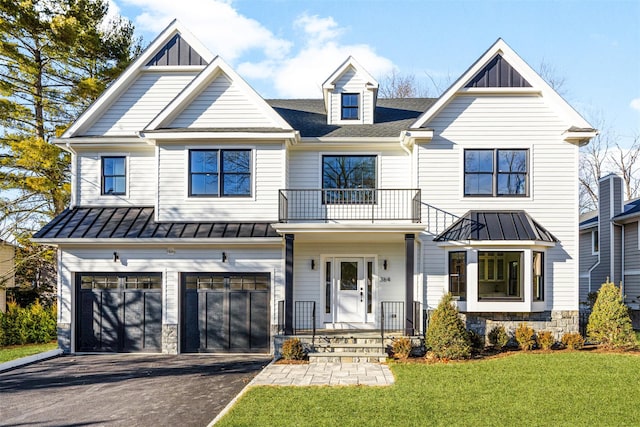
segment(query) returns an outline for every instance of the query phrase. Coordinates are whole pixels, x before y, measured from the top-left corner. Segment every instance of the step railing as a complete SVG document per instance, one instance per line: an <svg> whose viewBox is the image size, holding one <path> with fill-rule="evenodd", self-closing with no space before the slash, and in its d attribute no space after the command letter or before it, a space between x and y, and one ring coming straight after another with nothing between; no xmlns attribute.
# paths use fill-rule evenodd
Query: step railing
<svg viewBox="0 0 640 427"><path fill-rule="evenodd" d="M315 346L316 324L316 301L294 301L294 319L293 332L295 336L301 333L310 334L312 337L312 347Z"/></svg>
<svg viewBox="0 0 640 427"><path fill-rule="evenodd" d="M404 301L381 301L380 322L380 332L382 340L382 349L384 353L386 351L385 340L385 335L390 332L396 332L403 331L404 327Z"/></svg>

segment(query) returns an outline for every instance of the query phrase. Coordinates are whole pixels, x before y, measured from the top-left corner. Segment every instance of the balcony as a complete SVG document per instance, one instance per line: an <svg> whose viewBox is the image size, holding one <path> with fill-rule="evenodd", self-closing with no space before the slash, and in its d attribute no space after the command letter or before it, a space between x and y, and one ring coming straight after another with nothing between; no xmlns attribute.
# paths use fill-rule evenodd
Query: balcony
<svg viewBox="0 0 640 427"><path fill-rule="evenodd" d="M281 189L279 193L279 221L284 223L291 222L335 222L342 221L395 222L404 222L421 223L421 189Z"/></svg>

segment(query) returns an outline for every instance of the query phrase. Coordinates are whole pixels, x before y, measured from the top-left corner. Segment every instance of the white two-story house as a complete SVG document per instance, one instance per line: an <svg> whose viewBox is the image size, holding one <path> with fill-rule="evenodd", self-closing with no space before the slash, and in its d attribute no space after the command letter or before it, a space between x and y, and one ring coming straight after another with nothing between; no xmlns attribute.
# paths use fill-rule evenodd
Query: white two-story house
<svg viewBox="0 0 640 427"><path fill-rule="evenodd" d="M353 58L347 58L324 82L317 99L264 100L222 59L213 55L177 22L173 22L55 143L72 154L72 199L70 208L35 235L36 241L59 247L58 321L60 342L64 351L239 352L272 352L274 336L312 329L394 329L412 335L424 331L424 314L436 307L444 293L453 292L470 328L486 333L492 324L528 321L538 330L577 331L578 320L578 148L597 133L502 40L498 40L438 99L378 99L378 82Z"/></svg>

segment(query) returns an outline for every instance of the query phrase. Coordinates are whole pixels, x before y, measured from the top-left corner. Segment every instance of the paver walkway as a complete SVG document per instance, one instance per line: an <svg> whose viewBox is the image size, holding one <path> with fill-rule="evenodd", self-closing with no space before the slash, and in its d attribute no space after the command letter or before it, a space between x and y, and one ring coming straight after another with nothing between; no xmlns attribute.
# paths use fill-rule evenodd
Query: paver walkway
<svg viewBox="0 0 640 427"><path fill-rule="evenodd" d="M327 385L332 386L358 385L379 386L385 386L393 384L395 380L388 366L383 364L373 363L319 363L292 365L286 364L276 364L272 363L260 372L253 381L253 385L303 386Z"/></svg>

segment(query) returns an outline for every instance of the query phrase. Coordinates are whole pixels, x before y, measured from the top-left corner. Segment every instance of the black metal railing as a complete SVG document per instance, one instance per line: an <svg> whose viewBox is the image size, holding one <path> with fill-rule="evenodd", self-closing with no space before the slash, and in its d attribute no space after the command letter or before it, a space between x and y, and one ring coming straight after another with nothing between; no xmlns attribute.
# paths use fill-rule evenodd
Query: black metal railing
<svg viewBox="0 0 640 427"><path fill-rule="evenodd" d="M301 333L312 334L312 345L314 344L316 331L316 301L294 301L294 321L293 330L294 336Z"/></svg>
<svg viewBox="0 0 640 427"><path fill-rule="evenodd" d="M380 322L380 330L382 341L382 349L385 350L385 336L387 333L394 332L403 334L404 328L404 302L400 301L381 301Z"/></svg>
<svg viewBox="0 0 640 427"><path fill-rule="evenodd" d="M279 222L302 221L345 221L358 220L374 222L379 221L410 221L414 223L421 223L421 189L358 189L279 189Z"/></svg>
<svg viewBox="0 0 640 427"><path fill-rule="evenodd" d="M445 230L457 220L461 218L460 217L444 210L426 203L422 203L425 209L425 214L422 218L422 222L425 224L425 228L430 232L434 234L439 234Z"/></svg>
<svg viewBox="0 0 640 427"><path fill-rule="evenodd" d="M413 336L423 335L424 330L425 326L423 309L422 308L422 304L418 301L413 301Z"/></svg>

